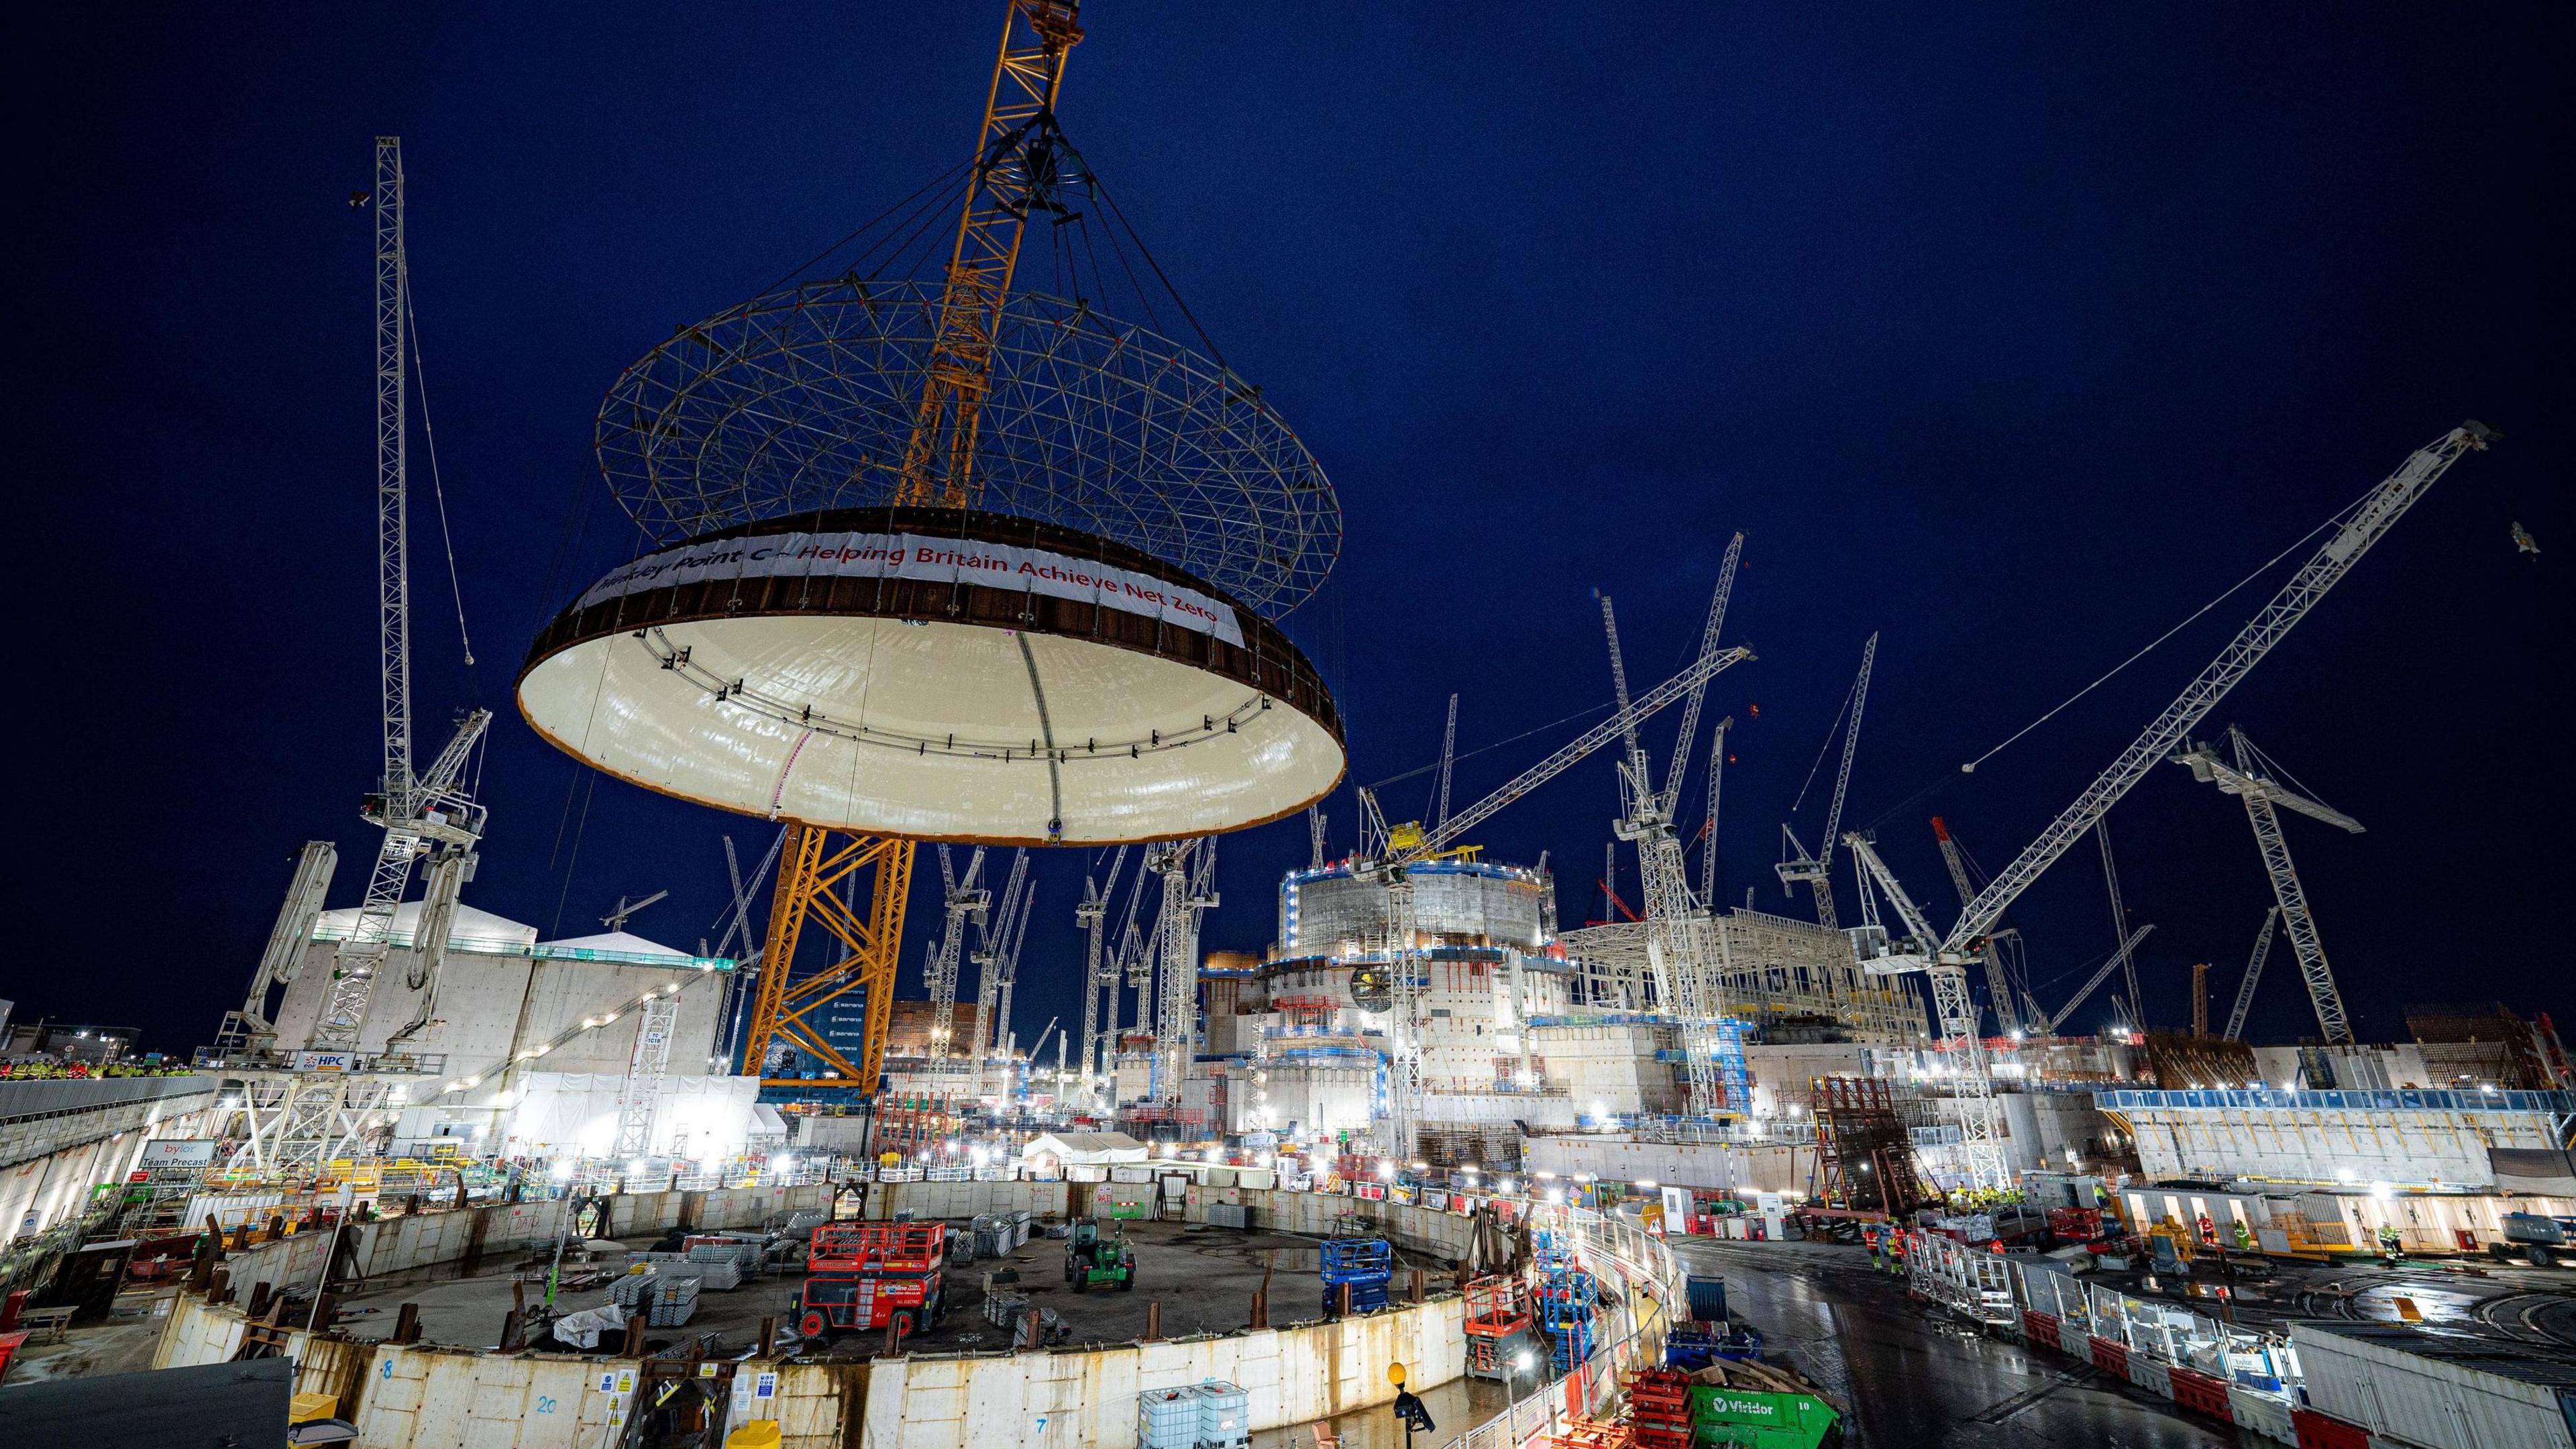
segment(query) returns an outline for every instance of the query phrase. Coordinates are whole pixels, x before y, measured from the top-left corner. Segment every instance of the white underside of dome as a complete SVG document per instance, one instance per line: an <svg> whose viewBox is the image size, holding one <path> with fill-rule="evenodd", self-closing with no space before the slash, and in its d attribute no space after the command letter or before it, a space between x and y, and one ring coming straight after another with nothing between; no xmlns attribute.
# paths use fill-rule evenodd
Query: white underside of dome
<svg viewBox="0 0 2576 1449"><path fill-rule="evenodd" d="M1236 829L1296 811L1331 789L1345 768L1343 749L1321 723L1235 680L1168 659L1080 639L959 624L803 614L679 623L591 640L551 655L521 680L520 706L533 727L576 757L637 784L724 809L862 832L934 839L1043 844L1059 819L1061 844L1167 839Z"/></svg>

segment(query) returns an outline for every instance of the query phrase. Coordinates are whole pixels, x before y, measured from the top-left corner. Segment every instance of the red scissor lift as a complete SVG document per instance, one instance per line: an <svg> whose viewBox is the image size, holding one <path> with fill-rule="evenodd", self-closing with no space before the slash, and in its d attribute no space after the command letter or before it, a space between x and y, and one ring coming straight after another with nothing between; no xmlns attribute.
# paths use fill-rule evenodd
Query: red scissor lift
<svg viewBox="0 0 2576 1449"><path fill-rule="evenodd" d="M945 1223L863 1222L820 1226L814 1230L795 1318L801 1335L817 1341L836 1331L893 1327L901 1338L931 1326L944 1307Z"/></svg>
<svg viewBox="0 0 2576 1449"><path fill-rule="evenodd" d="M1466 1367L1470 1376L1506 1381L1517 1372L1513 1362L1515 1354L1537 1347L1538 1342L1528 1301L1527 1285L1518 1277L1496 1276L1470 1281L1465 1290Z"/></svg>

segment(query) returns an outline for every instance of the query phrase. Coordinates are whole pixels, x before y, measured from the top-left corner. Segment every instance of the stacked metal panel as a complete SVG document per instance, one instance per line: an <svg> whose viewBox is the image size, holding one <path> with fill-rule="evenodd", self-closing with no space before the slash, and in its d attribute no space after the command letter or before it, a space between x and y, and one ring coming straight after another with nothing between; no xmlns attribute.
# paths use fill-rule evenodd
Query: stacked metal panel
<svg viewBox="0 0 2576 1449"><path fill-rule="evenodd" d="M651 1298L648 1321L651 1327L678 1327L686 1324L694 1314L701 1282L697 1277L673 1276L663 1279Z"/></svg>
<svg viewBox="0 0 2576 1449"><path fill-rule="evenodd" d="M662 1282L657 1273L649 1271L641 1273L630 1273L612 1282L608 1290L608 1301L630 1311L636 1311L649 1300Z"/></svg>

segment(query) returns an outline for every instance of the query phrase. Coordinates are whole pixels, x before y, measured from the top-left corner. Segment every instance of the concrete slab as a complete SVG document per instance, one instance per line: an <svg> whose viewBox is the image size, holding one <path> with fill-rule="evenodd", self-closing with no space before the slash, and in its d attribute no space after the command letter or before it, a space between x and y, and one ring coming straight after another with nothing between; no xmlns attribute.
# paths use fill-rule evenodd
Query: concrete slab
<svg viewBox="0 0 2576 1449"><path fill-rule="evenodd" d="M1128 1343L1144 1333L1147 1303L1161 1301L1165 1338L1231 1332L1248 1324L1251 1300L1273 1258L1270 1322L1280 1327L1321 1317L1322 1288L1315 1274L1315 1239L1285 1233L1247 1232L1163 1222L1127 1224L1138 1261L1137 1287L1127 1292L1099 1288L1077 1295L1065 1281L1063 1240L1036 1237L1007 1257L949 1269L949 1307L938 1327L909 1341L924 1352L992 1351L1008 1347L1008 1332L984 1321L984 1274L1005 1269L1018 1273L1018 1283L998 1285L1062 1316L1077 1343ZM386 1280L347 1300L340 1329L353 1340L378 1341L390 1337L401 1303L418 1303L424 1342L479 1350L497 1345L521 1258L513 1255L472 1278ZM747 1279L737 1290L703 1292L692 1320L682 1329L651 1329L648 1342L714 1334L718 1352L735 1353L755 1342L763 1317L776 1317L784 1336L791 1324L790 1301L802 1284L801 1272ZM883 1349L882 1334L850 1334L804 1353L848 1361L871 1358ZM560 1294L558 1308L569 1313L606 1302L603 1288ZM542 1300L542 1271L533 1271L524 1292L532 1309ZM1402 1269L1413 1265L1400 1258L1396 1297L1403 1296ZM1446 1287L1446 1275L1432 1271L1430 1287ZM650 1241L632 1238L627 1246L641 1251Z"/></svg>

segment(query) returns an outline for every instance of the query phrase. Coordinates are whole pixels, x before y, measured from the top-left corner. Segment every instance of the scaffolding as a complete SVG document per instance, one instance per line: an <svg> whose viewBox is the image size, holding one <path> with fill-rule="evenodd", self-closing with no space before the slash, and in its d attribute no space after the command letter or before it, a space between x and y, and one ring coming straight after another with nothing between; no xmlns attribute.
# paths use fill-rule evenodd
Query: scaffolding
<svg viewBox="0 0 2576 1449"><path fill-rule="evenodd" d="M1721 997L1730 1016L1743 1019L1755 1032L1813 1029L1872 1045L1914 1045L1929 1034L1921 1001L1900 979L1871 978L1862 971L1845 933L1808 922L1740 908L1719 916L1672 923L1671 929L1715 932L1706 954L1718 963ZM1607 1009L1648 1010L1658 1005L1648 947L1648 924L1641 921L1604 923L1566 932L1562 938L1567 955L1579 963L1578 988L1586 1004Z"/></svg>
<svg viewBox="0 0 2576 1449"><path fill-rule="evenodd" d="M1917 1170L1911 1129L1900 1120L1888 1082L1880 1079L1825 1075L1811 1080L1811 1099L1817 1137L1817 1153L1812 1198L1832 1208L1900 1216L1931 1200Z"/></svg>

